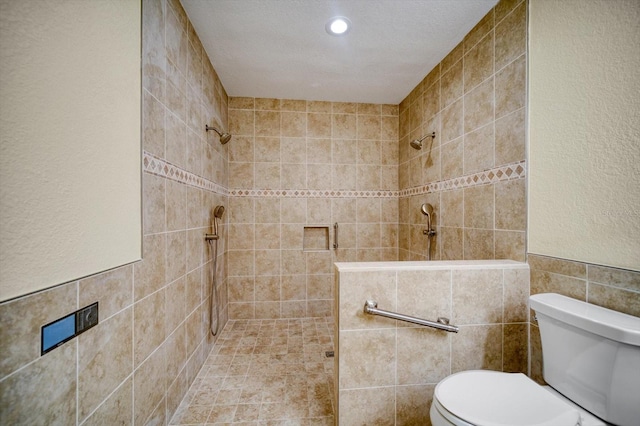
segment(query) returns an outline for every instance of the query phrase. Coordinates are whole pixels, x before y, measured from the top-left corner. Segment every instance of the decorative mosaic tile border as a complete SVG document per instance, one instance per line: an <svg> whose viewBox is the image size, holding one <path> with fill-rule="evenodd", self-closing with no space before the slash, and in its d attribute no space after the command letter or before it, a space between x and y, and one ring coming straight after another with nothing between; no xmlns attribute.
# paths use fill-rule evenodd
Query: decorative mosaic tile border
<svg viewBox="0 0 640 426"><path fill-rule="evenodd" d="M228 189L207 179L184 170L177 166L155 156L143 150L143 171L188 185L216 193L222 195L229 196Z"/></svg>
<svg viewBox="0 0 640 426"><path fill-rule="evenodd" d="M501 166L496 168L437 182L422 186L405 189L397 192L399 197L406 197L444 191L465 188L504 181L525 178L526 176L526 161L524 160L519 162Z"/></svg>
<svg viewBox="0 0 640 426"><path fill-rule="evenodd" d="M228 195L243 197L289 197L294 198L298 197L305 198L309 197L326 198L393 198L408 197L450 190L459 189L504 181L524 178L526 174L526 160L515 163L501 166L496 168L421 186L402 190L370 191L326 190L271 190L237 189L230 190Z"/></svg>
<svg viewBox="0 0 640 426"><path fill-rule="evenodd" d="M228 195L243 197L278 197L295 198L299 197L304 198L390 198L397 198L399 191L389 190L356 191L350 190L297 190L293 189L287 190L252 190L241 189L239 190L230 190Z"/></svg>
<svg viewBox="0 0 640 426"><path fill-rule="evenodd" d="M226 196L247 197L275 197L298 198L391 198L408 197L450 190L459 189L510 180L526 178L526 160L475 173L464 176L432 183L426 185L400 190L373 190L369 191L288 189L278 190L256 189L237 189L229 190L220 185L182 169L143 150L143 171L149 173Z"/></svg>

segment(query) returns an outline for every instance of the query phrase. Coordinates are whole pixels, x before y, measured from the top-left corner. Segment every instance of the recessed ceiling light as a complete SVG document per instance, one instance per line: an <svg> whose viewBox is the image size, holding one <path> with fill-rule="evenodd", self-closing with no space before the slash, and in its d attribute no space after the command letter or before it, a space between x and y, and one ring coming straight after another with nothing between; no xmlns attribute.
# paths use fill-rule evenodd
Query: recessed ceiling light
<svg viewBox="0 0 640 426"><path fill-rule="evenodd" d="M326 31L331 35L339 36L344 35L348 33L351 27L351 22L348 18L341 16L337 16L330 19L325 26Z"/></svg>

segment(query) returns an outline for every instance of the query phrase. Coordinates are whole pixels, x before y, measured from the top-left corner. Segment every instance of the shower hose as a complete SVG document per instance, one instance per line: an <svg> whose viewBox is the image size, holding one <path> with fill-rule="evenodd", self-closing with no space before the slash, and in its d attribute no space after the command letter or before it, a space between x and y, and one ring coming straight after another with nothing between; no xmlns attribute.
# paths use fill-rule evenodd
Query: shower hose
<svg viewBox="0 0 640 426"><path fill-rule="evenodd" d="M211 285L209 310L210 314L210 330L213 336L216 336L218 332L219 322L219 313L218 292L216 282L217 256L218 242L218 238L208 239L208 244L212 247L213 253L213 258L212 275ZM215 327L214 324L214 308L215 310Z"/></svg>

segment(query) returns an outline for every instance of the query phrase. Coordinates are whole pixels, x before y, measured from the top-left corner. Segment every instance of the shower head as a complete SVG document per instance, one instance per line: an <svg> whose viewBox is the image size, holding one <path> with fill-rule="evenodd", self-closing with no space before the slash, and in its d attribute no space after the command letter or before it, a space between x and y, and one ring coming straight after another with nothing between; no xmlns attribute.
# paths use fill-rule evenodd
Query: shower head
<svg viewBox="0 0 640 426"><path fill-rule="evenodd" d="M205 127L206 131L212 130L216 132L219 135L221 144L226 144L232 137L231 133L226 132L222 132L217 129L217 128L206 125Z"/></svg>
<svg viewBox="0 0 640 426"><path fill-rule="evenodd" d="M224 206L220 205L218 206L216 206L214 210L214 217L219 219L222 218L223 215L225 210Z"/></svg>
<svg viewBox="0 0 640 426"><path fill-rule="evenodd" d="M233 136L229 133L225 132L221 135L220 136L220 141L223 145L230 141L230 140L232 137Z"/></svg>
<svg viewBox="0 0 640 426"><path fill-rule="evenodd" d="M417 139L414 140L410 142L411 147L417 150L421 150L422 146L422 139L419 140Z"/></svg>
<svg viewBox="0 0 640 426"><path fill-rule="evenodd" d="M411 147L417 150L421 150L422 148L422 141L428 137L435 138L435 131L431 133L426 135L419 139L416 139L410 142Z"/></svg>

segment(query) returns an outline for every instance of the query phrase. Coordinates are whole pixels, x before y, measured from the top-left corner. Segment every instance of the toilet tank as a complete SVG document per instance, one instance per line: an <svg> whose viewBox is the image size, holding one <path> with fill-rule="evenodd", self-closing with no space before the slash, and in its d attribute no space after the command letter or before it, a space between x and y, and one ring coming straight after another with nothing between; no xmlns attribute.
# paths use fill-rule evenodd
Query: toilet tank
<svg viewBox="0 0 640 426"><path fill-rule="evenodd" d="M640 318L618 312L552 293L534 295L530 296L530 306L535 312L541 335L543 359L543 377L548 384L566 397L607 422L623 426L640 424Z"/></svg>

